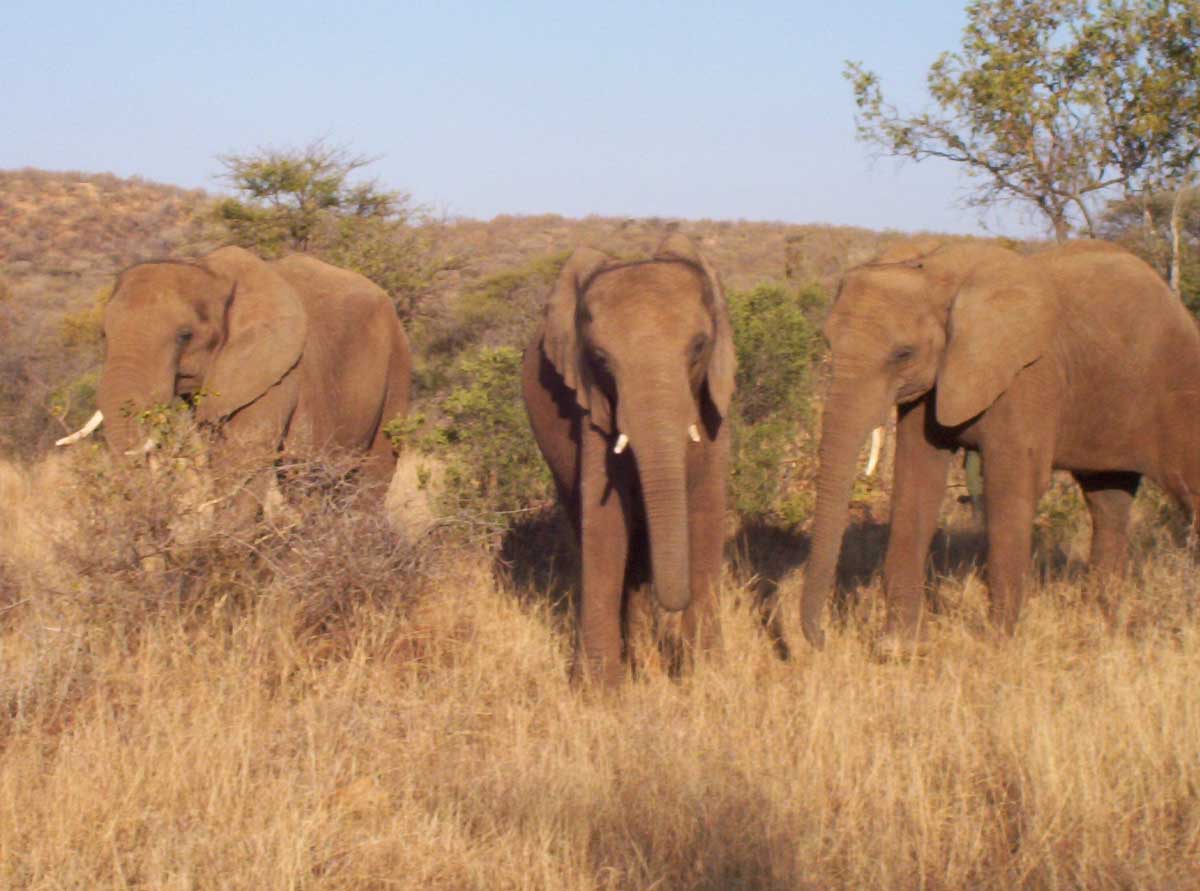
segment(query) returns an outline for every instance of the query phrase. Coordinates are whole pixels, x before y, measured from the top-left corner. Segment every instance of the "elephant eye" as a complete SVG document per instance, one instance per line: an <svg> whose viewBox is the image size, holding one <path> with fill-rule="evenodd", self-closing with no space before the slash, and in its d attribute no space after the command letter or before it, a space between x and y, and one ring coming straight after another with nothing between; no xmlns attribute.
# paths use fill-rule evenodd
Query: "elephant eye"
<svg viewBox="0 0 1200 891"><path fill-rule="evenodd" d="M178 345L185 346L193 339L194 333L190 328L185 327L178 331L175 338Z"/></svg>
<svg viewBox="0 0 1200 891"><path fill-rule="evenodd" d="M707 344L707 338L703 335L697 335L692 341L688 348L688 357L691 362L697 362L702 356Z"/></svg>
<svg viewBox="0 0 1200 891"><path fill-rule="evenodd" d="M902 346L895 349L889 358L890 364L899 364L907 361L913 357L916 351L914 347L910 346Z"/></svg>

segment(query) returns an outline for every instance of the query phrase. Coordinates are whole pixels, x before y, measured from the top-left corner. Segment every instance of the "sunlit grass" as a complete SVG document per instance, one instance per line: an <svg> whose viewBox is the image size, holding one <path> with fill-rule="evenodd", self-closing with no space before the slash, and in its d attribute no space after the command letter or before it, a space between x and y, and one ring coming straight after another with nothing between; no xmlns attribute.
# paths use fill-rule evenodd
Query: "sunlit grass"
<svg viewBox="0 0 1200 891"><path fill-rule="evenodd" d="M1099 592L1074 576L1053 575L1033 593L1017 639L996 642L986 632L984 586L968 569L942 579L928 644L911 663L873 662L870 641L881 620L876 582L867 586L819 654L791 633L793 659L781 662L761 626L750 562L737 560L723 592L726 656L677 681L650 667L617 694L572 690L565 677L570 645L563 613L537 591L514 592L483 552L434 543L393 548L374 521L344 510L294 531L257 530L256 551L197 532L158 562L127 554L85 559L112 545L135 550L158 526L127 537L92 514L99 498L117 516L166 510L164 492L125 491L128 509L88 469L3 467L0 645L0 887L33 889L684 888L834 889L1189 888L1200 886L1200 642L1194 565L1183 550L1141 535L1135 578ZM782 582L783 625L795 630L799 581Z"/></svg>

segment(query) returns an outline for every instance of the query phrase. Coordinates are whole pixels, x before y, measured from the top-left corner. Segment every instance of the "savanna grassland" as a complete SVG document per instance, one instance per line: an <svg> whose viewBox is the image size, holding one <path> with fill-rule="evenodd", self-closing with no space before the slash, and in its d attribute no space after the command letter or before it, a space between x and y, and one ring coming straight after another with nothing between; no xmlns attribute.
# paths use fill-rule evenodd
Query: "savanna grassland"
<svg viewBox="0 0 1200 891"><path fill-rule="evenodd" d="M545 257L592 238L617 253L651 248L662 222L538 219L448 223L438 236L458 260L439 281L424 333L429 349L417 379L435 432L456 431L457 454L433 433L416 440L425 459L445 458L457 499L419 539L397 532L381 512L355 509L364 495L323 467L300 468L284 509L235 534L221 528L208 482L185 447L151 467L114 467L98 445L47 455L53 412L0 462L0 888L156 889L574 888L651 889L1186 889L1200 887L1200 583L1179 517L1150 490L1138 499L1132 577L1093 584L1080 569L1089 535L1073 489L1056 485L1038 518L1036 582L1016 639L995 641L987 631L977 523L952 486L945 509L948 532L934 545L931 636L919 656L905 663L877 661L869 644L881 621L878 578L888 480L860 481L841 574L847 591L824 652L811 652L796 632L810 435L793 428L779 459L796 472L786 487L760 491L755 462L774 455L771 437L742 434L738 505L722 592L725 658L672 679L644 635L633 643L638 676L615 695L568 686L574 556L546 493L498 518L482 508L509 494L477 472L468 425L454 414L506 391L464 385L461 361L480 379L503 366L495 300L521 318ZM783 312L771 294L795 294L799 309L778 319L800 331L819 306L812 289L879 243L879 234L757 224L684 223L755 312ZM90 307L98 283L80 278L76 296L42 310L32 268L0 267L23 313L11 325L44 333L41 347L16 353L49 394L90 367L59 360L63 317ZM771 393L746 385L742 430L761 431L770 422ZM804 388L820 378L820 351L805 357ZM738 347L757 355L773 346L752 331Z"/></svg>

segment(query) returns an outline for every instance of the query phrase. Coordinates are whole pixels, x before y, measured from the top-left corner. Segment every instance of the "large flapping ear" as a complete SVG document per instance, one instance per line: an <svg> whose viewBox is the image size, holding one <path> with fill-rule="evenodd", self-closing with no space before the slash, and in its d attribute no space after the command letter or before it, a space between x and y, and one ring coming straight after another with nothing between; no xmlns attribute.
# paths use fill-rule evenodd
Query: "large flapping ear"
<svg viewBox="0 0 1200 891"><path fill-rule="evenodd" d="M727 415L734 390L737 364L729 315L722 282L714 267L699 251L691 240L681 233L673 232L662 241L655 254L656 259L676 259L695 265L703 271L712 301L711 310L713 316L715 332L713 350L709 361L706 380L710 398L718 413L723 417Z"/></svg>
<svg viewBox="0 0 1200 891"><path fill-rule="evenodd" d="M307 333L307 315L299 297L289 284L258 257L239 247L226 247L209 254L202 263L231 284L224 320L224 340L215 357L203 384L206 396L199 404L197 412L199 420L216 421L225 418L254 401L287 375L301 358Z"/></svg>
<svg viewBox="0 0 1200 891"><path fill-rule="evenodd" d="M966 422L989 407L1012 382L1018 372L1041 357L1050 347L1057 315L1051 292L1036 282L1011 280L993 284L967 283L955 298L950 311L947 342L937 376L936 416L943 426L956 426Z"/></svg>
<svg viewBox="0 0 1200 891"><path fill-rule="evenodd" d="M563 267L547 300L544 325L543 348L545 354L568 388L573 390L581 407L590 411L589 396L581 376L581 360L576 318L582 287L608 263L610 258L599 251L589 248L577 248Z"/></svg>

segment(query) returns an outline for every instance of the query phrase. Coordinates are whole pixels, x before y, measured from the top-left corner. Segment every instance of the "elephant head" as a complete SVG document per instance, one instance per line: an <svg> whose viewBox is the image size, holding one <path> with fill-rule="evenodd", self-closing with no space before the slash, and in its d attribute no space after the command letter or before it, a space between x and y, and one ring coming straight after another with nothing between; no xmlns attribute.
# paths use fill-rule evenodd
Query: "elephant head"
<svg viewBox="0 0 1200 891"><path fill-rule="evenodd" d="M690 601L686 450L714 440L728 410L734 386L735 357L723 289L716 273L684 235L669 235L650 260L621 264L590 248L577 250L564 267L547 303L543 350L582 408L586 422L606 436L619 456L629 447L638 473L648 526L655 594L660 605L669 610L685 609Z"/></svg>
<svg viewBox="0 0 1200 891"><path fill-rule="evenodd" d="M227 246L196 262L167 261L140 264L121 273L105 313L104 326L107 353L98 394L99 407L108 423L108 442L114 451L125 451L136 445L137 433L134 413L178 396L191 397L203 391L196 413L200 422L218 423L247 406L287 375L300 359L307 331L307 316L298 294L264 262L241 248Z"/></svg>
<svg viewBox="0 0 1200 891"><path fill-rule="evenodd" d="M989 407L1022 368L1036 360L1046 350L1053 324L1053 303L1044 284L1033 276L1026 261L1012 251L982 243L941 244L922 238L897 245L873 261L847 272L823 330L832 353L832 372L824 405L811 554L806 568L802 614L805 637L816 646L824 645L820 617L833 583L859 451L867 434L884 421L894 405L915 402L932 393L936 424L951 430L967 423Z"/></svg>

